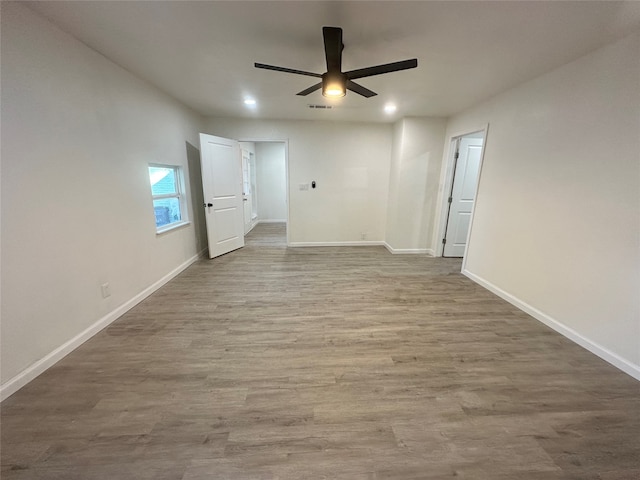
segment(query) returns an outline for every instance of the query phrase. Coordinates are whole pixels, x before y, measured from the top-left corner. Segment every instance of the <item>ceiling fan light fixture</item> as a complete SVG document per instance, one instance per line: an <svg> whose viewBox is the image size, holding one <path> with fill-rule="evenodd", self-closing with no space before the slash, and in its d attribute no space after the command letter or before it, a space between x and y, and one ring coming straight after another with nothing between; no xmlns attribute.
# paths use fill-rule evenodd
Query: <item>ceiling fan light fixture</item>
<svg viewBox="0 0 640 480"><path fill-rule="evenodd" d="M346 76L339 72L326 72L322 77L322 95L326 97L333 97L331 98L344 97L346 94Z"/></svg>
<svg viewBox="0 0 640 480"><path fill-rule="evenodd" d="M417 58L353 70L345 72L342 71L342 52L344 48L342 41L342 29L338 27L330 27L326 26L322 28L323 34L327 72L323 74L254 62L256 68L307 76L321 78L321 81L297 93L300 96L306 96L321 89L323 97L338 98L345 96L347 89L366 98L370 98L377 95L376 93L353 81L353 80L417 67Z"/></svg>
<svg viewBox="0 0 640 480"><path fill-rule="evenodd" d="M343 97L347 94L346 93L345 89L340 87L336 85L332 86L329 86L323 90L322 94L326 97Z"/></svg>

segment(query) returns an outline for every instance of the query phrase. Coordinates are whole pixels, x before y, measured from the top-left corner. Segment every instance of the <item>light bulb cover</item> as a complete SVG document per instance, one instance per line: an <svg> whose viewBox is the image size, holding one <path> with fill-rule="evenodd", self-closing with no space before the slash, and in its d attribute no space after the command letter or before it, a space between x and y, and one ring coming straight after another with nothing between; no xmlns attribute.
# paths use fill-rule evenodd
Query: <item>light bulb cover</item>
<svg viewBox="0 0 640 480"><path fill-rule="evenodd" d="M328 72L322 75L322 95L326 97L342 97L346 95L346 82L347 80L346 75L340 72Z"/></svg>

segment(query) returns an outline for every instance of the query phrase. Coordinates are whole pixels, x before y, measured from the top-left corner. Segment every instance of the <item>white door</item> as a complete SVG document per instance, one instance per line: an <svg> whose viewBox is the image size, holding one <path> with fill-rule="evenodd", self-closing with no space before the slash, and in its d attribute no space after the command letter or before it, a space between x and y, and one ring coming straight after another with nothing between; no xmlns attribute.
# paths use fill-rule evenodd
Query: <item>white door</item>
<svg viewBox="0 0 640 480"><path fill-rule="evenodd" d="M242 185L242 165L239 145L237 141L200 133L202 176L209 253L210 259L244 246L244 223Z"/></svg>
<svg viewBox="0 0 640 480"><path fill-rule="evenodd" d="M462 137L459 141L457 157L451 194L449 198L449 212L445 236L445 242L443 256L448 257L464 257L472 210L475 199L482 151L483 139Z"/></svg>

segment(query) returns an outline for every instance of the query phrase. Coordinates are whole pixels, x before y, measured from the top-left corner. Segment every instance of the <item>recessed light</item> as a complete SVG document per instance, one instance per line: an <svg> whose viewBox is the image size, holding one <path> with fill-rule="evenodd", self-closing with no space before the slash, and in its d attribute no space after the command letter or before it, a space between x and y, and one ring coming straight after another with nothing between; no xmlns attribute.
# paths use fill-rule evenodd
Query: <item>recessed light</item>
<svg viewBox="0 0 640 480"><path fill-rule="evenodd" d="M390 114L394 113L397 109L396 105L392 104L386 104L384 108L385 113Z"/></svg>
<svg viewBox="0 0 640 480"><path fill-rule="evenodd" d="M248 106L252 106L256 105L256 100L254 99L248 98L244 100L244 104Z"/></svg>

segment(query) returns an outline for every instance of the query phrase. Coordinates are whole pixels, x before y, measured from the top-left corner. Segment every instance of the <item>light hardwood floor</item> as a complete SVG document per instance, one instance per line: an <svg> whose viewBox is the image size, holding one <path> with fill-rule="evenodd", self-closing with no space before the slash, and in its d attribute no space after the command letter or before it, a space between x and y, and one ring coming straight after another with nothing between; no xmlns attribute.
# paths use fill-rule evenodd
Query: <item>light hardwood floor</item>
<svg viewBox="0 0 640 480"><path fill-rule="evenodd" d="M2 479L122 480L273 479L344 479L605 480L640 479L640 383L569 341L462 276L458 259L390 255L383 247L285 248L283 225L259 225L247 238L247 247L216 259L200 261L2 404L1 411Z"/></svg>

